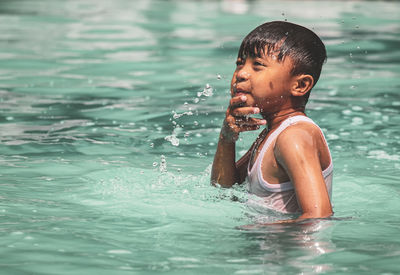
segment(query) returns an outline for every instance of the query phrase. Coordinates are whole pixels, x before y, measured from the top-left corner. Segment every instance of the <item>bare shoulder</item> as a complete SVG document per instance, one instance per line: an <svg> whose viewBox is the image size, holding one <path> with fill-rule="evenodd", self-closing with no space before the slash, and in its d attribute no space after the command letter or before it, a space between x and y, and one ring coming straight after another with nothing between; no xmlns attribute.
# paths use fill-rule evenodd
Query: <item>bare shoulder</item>
<svg viewBox="0 0 400 275"><path fill-rule="evenodd" d="M324 170L330 164L331 160L329 149L320 128L316 124L305 122L299 122L286 128L277 138L274 149L274 154L278 162L287 161L304 161L308 162L312 159L317 159Z"/></svg>
<svg viewBox="0 0 400 275"><path fill-rule="evenodd" d="M320 128L316 125L311 123L305 122L298 122L284 129L277 138L276 143L276 147L288 148L300 146L306 148L313 148L311 147L318 148L317 143L322 137Z"/></svg>

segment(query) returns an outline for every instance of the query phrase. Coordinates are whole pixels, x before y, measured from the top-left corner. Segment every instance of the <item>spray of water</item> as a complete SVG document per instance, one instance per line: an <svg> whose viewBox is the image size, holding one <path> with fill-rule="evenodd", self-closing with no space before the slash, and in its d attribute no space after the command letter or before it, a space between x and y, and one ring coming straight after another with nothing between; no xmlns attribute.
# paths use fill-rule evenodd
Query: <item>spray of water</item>
<svg viewBox="0 0 400 275"><path fill-rule="evenodd" d="M183 125L179 125L175 120L179 119L184 116L190 116L194 115L190 107L189 110L181 113L179 113L174 110L172 112L172 118L170 118L174 127L173 131L172 131L171 135L167 135L164 139L169 142L174 146L179 146L180 142L178 135L182 132ZM207 83L201 92L198 92L196 97L192 101L197 104L202 96L207 97L213 96L214 89ZM193 123L198 126L198 124L197 120ZM218 75L218 79L222 78L220 77L222 76ZM187 104L189 103L185 102L185 106L189 105ZM185 137L189 136L187 135L189 134L185 133Z"/></svg>

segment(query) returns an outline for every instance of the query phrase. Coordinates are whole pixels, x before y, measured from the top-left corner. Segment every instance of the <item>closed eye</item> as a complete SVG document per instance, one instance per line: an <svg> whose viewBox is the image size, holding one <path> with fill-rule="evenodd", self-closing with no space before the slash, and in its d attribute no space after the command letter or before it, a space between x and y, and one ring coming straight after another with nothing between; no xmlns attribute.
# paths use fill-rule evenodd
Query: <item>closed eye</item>
<svg viewBox="0 0 400 275"><path fill-rule="evenodd" d="M240 66L244 64L244 62L243 61L239 59L239 60L236 61L236 66Z"/></svg>
<svg viewBox="0 0 400 275"><path fill-rule="evenodd" d="M261 66L265 67L266 65L260 62L256 61L252 64L254 64L254 66Z"/></svg>

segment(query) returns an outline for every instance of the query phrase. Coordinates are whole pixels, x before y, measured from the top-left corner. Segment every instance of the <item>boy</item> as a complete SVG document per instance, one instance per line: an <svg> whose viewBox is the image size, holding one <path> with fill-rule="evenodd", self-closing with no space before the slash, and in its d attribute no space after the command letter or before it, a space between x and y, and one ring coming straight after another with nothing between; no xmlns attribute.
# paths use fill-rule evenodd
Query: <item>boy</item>
<svg viewBox="0 0 400 275"><path fill-rule="evenodd" d="M326 59L326 51L324 45L318 36L307 28L288 22L276 21L262 24L246 36L240 47L237 60L237 66L231 81L231 99L221 131L212 169L211 182L228 188L237 183L242 183L247 178L250 192L262 198L266 207L285 213L302 213L297 219L281 222L295 222L311 218L324 218L333 215L330 199L333 167L329 149L320 128L305 115L305 107L311 90L319 78L322 66ZM264 125L268 126L260 134L249 150L239 161L235 162L235 144L240 132L255 130ZM254 118L249 115L260 113L263 119Z"/></svg>

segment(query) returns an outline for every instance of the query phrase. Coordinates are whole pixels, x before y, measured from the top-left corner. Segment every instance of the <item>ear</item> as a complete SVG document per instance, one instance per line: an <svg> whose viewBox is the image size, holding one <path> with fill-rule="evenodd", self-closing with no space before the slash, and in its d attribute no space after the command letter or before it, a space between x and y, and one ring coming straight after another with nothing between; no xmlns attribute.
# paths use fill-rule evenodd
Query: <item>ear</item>
<svg viewBox="0 0 400 275"><path fill-rule="evenodd" d="M313 86L314 82L314 80L312 76L310 75L303 75L305 74L301 75L295 76L292 87L291 92L293 96L304 96L306 93L310 91Z"/></svg>

